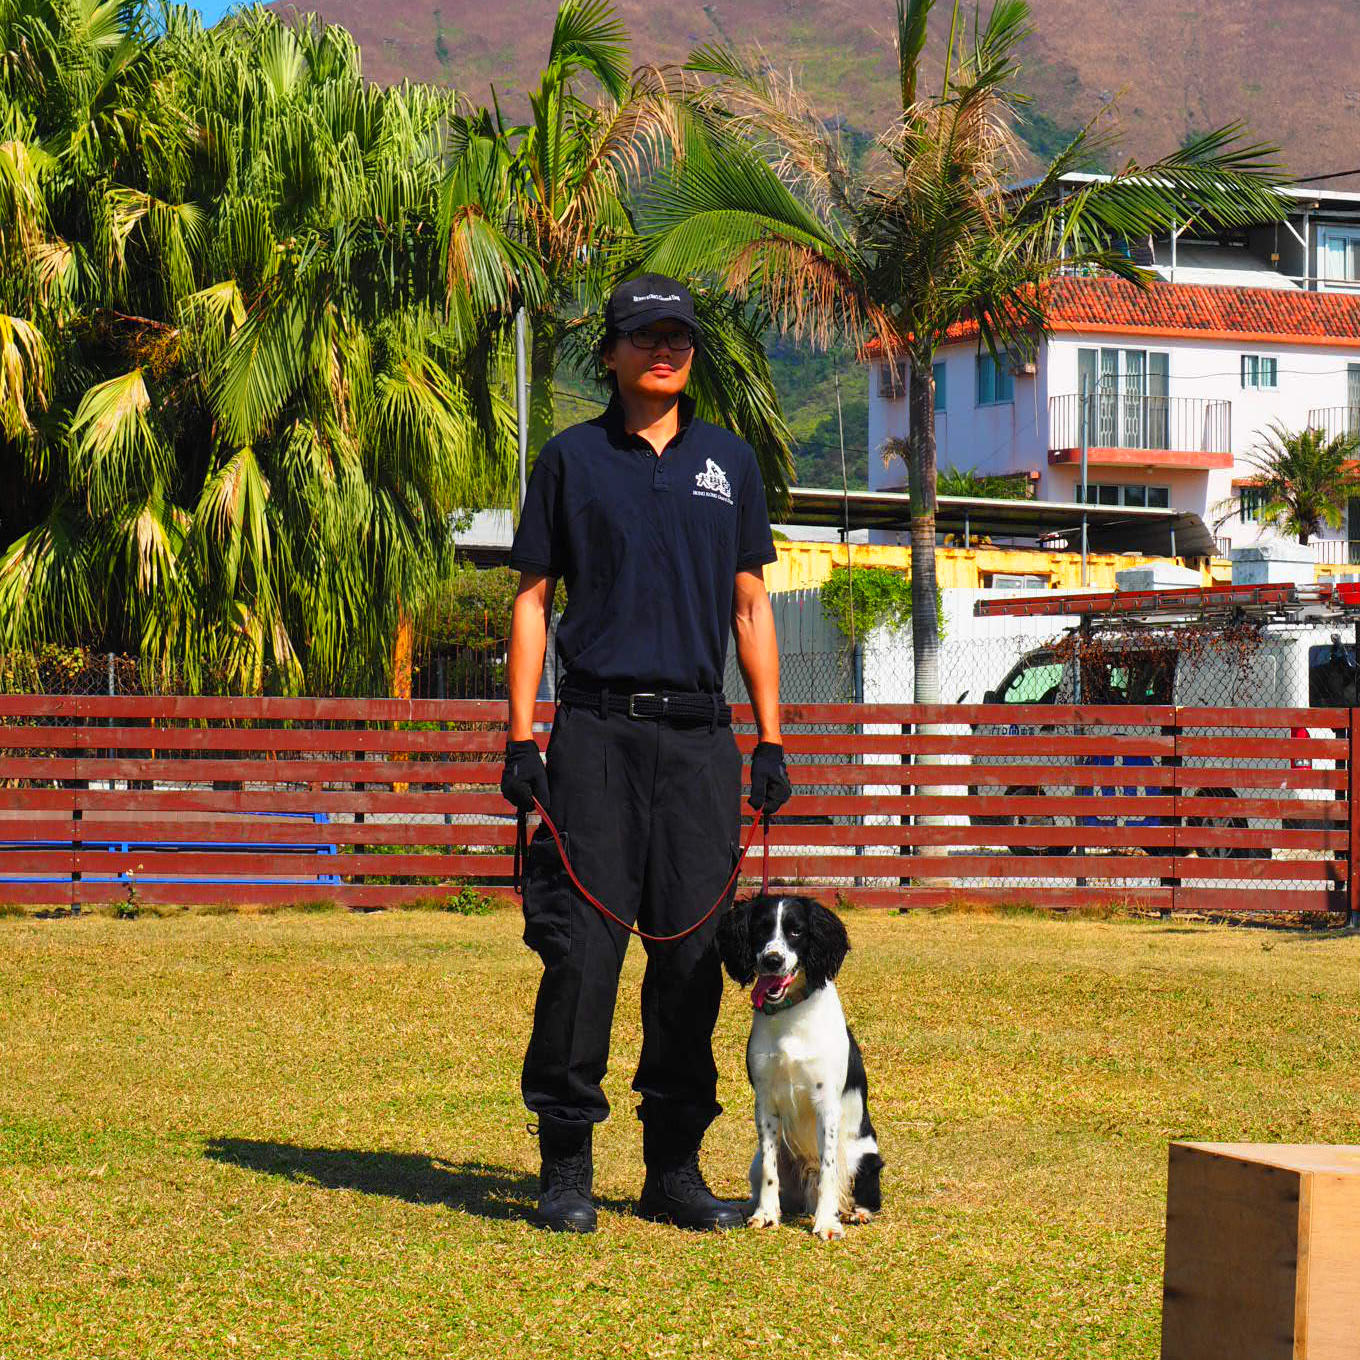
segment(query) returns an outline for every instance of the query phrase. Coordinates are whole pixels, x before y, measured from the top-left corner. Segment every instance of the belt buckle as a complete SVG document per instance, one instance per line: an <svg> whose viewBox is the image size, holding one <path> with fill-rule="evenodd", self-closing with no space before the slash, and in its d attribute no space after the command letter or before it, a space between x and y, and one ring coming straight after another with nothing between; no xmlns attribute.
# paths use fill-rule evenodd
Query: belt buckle
<svg viewBox="0 0 1360 1360"><path fill-rule="evenodd" d="M635 709L635 704L638 699L650 699L660 697L658 692L637 692L629 695L627 713L630 718L637 719L643 716L637 713Z"/></svg>

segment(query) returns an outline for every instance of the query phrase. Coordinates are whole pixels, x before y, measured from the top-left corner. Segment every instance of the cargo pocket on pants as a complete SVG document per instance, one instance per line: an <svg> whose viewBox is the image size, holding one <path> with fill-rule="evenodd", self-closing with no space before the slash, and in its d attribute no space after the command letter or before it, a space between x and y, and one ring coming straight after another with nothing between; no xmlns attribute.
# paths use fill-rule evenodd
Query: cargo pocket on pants
<svg viewBox="0 0 1360 1360"><path fill-rule="evenodd" d="M545 965L562 961L569 952L571 936L572 889L556 844L545 827L540 826L531 840L526 856L523 898L524 943L537 952ZM570 854L568 834L560 831L563 846Z"/></svg>

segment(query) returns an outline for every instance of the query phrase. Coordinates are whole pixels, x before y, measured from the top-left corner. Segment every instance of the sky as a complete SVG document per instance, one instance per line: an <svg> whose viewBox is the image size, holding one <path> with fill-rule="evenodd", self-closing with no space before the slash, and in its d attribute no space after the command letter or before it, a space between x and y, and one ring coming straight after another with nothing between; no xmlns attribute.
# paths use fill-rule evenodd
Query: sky
<svg viewBox="0 0 1360 1360"><path fill-rule="evenodd" d="M233 0L199 0L192 6L199 11L206 25L214 23L224 15L231 6Z"/></svg>

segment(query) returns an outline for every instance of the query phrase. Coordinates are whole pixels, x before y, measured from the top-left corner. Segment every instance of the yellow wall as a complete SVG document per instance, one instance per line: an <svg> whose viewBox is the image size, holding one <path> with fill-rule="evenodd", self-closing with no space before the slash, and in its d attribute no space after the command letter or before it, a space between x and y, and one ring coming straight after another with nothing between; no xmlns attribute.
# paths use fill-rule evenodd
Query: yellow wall
<svg viewBox="0 0 1360 1360"><path fill-rule="evenodd" d="M975 548L937 548L937 574L940 587L981 587L989 583L991 575L997 572L1047 576L1050 588L1064 590L1081 589L1079 553L983 546ZM839 543L777 541L778 560L764 568L765 585L772 592L814 588L829 578L833 566L847 564L847 546ZM1115 572L1126 568L1165 563L1181 566L1189 565L1181 558L1154 558L1136 554L1091 553L1088 558L1089 586L1110 591L1116 588ZM910 551L909 546L852 544L855 566L888 568L909 571ZM1227 559L1216 558L1200 568L1203 585L1230 583L1232 570Z"/></svg>

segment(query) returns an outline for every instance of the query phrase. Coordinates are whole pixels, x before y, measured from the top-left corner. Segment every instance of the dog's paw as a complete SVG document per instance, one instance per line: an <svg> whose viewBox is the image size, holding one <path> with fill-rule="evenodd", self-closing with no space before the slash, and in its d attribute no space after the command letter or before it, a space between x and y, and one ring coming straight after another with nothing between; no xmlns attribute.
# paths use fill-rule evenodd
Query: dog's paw
<svg viewBox="0 0 1360 1360"><path fill-rule="evenodd" d="M749 1227L760 1229L777 1227L780 1222L780 1214L776 1211L770 1211L757 1208L747 1221Z"/></svg>
<svg viewBox="0 0 1360 1360"><path fill-rule="evenodd" d="M813 1226L813 1234L820 1240L829 1242L835 1240L842 1239L845 1235L844 1227L837 1217L826 1220L818 1219Z"/></svg>

